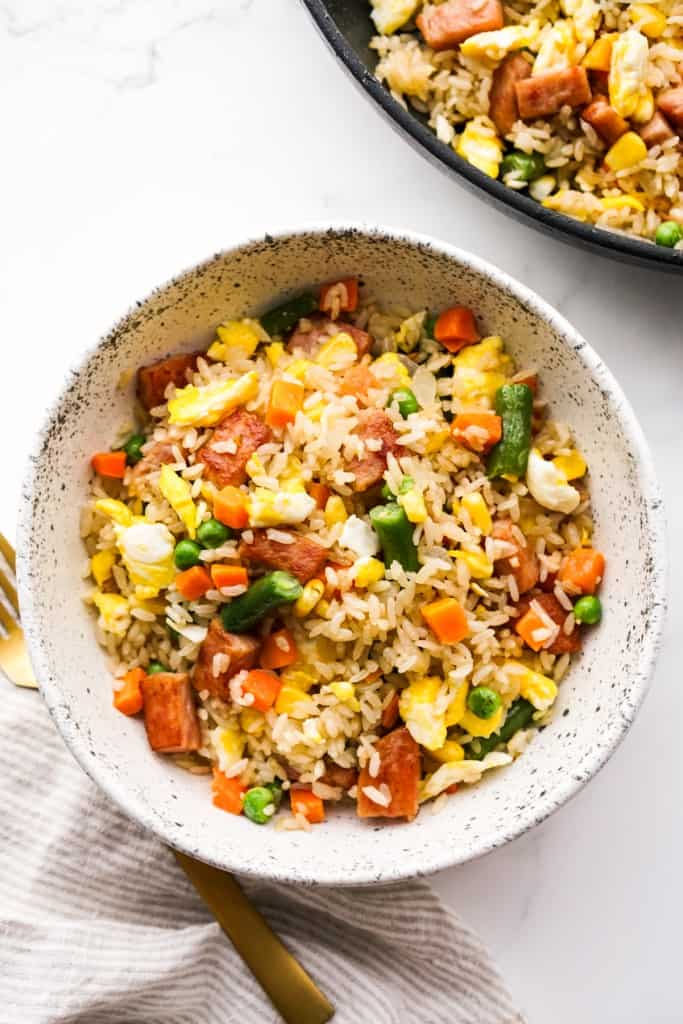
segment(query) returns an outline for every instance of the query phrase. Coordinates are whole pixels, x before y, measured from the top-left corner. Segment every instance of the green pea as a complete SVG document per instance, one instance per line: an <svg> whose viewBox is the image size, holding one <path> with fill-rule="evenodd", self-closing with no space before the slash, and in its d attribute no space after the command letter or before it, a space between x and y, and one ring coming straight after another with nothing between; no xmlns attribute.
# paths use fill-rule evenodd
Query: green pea
<svg viewBox="0 0 683 1024"><path fill-rule="evenodd" d="M683 238L683 229L676 221L666 221L661 223L657 229L655 236L655 241L657 245L672 248L676 246Z"/></svg>
<svg viewBox="0 0 683 1024"><path fill-rule="evenodd" d="M599 597L589 595L579 598L574 605L574 615L577 622L589 625L596 625L601 621L602 615L602 606Z"/></svg>
<svg viewBox="0 0 683 1024"><path fill-rule="evenodd" d="M133 434L128 439L123 446L122 450L126 453L126 461L128 465L132 466L138 463L143 458L141 449L146 441L145 435L137 434Z"/></svg>
<svg viewBox="0 0 683 1024"><path fill-rule="evenodd" d="M406 387L402 387L393 391L390 395L388 405L397 402L399 411L405 420L409 415L418 411L420 407L415 395L412 390Z"/></svg>
<svg viewBox="0 0 683 1024"><path fill-rule="evenodd" d="M168 668L160 662L156 660L149 661L147 668L147 674L150 675L168 672Z"/></svg>
<svg viewBox="0 0 683 1024"><path fill-rule="evenodd" d="M218 548L233 536L233 531L228 527L214 518L210 518L200 524L197 530L197 538L200 544L206 548Z"/></svg>
<svg viewBox="0 0 683 1024"><path fill-rule="evenodd" d="M250 789L245 793L243 804L243 809L246 816L252 821L258 824L267 824L274 812L274 809L270 814L266 813L266 809L274 805L274 795L271 789L265 786L258 786Z"/></svg>
<svg viewBox="0 0 683 1024"><path fill-rule="evenodd" d="M175 565L180 570L186 570L198 564L200 560L201 546L195 541L187 539L182 539L176 546L174 556Z"/></svg>
<svg viewBox="0 0 683 1024"><path fill-rule="evenodd" d="M537 153L527 153L517 150L513 150L504 157L501 164L501 176L511 175L516 181L530 182L543 175L545 171L545 165L543 157Z"/></svg>
<svg viewBox="0 0 683 1024"><path fill-rule="evenodd" d="M470 711L479 718L484 719L489 719L493 717L501 706L501 698L497 692L485 686L477 686L470 691L467 700L467 704Z"/></svg>

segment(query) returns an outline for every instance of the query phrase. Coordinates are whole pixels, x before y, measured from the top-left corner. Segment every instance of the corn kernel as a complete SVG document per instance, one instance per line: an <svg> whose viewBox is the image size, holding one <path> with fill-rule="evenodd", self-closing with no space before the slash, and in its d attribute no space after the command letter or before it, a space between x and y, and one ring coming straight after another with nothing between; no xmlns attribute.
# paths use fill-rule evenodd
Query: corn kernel
<svg viewBox="0 0 683 1024"><path fill-rule="evenodd" d="M381 561L375 558L370 557L361 559L355 564L354 581L356 586L360 588L364 588L378 582L384 578L385 572L385 566Z"/></svg>
<svg viewBox="0 0 683 1024"><path fill-rule="evenodd" d="M443 746L447 738L445 715L436 711L435 704L442 682L438 677L422 677L411 682L401 693L399 699L399 712L414 739L428 750L436 750Z"/></svg>
<svg viewBox="0 0 683 1024"><path fill-rule="evenodd" d="M422 493L416 488L412 488L404 494L398 496L398 502L403 508L409 521L416 524L423 523L427 520L428 513Z"/></svg>
<svg viewBox="0 0 683 1024"><path fill-rule="evenodd" d="M280 678L285 685L307 692L318 683L319 679L318 675L308 666L293 665L287 667L281 671Z"/></svg>
<svg viewBox="0 0 683 1024"><path fill-rule="evenodd" d="M322 597L325 590L325 583L320 579L311 579L304 587L301 595L294 604L294 614L298 617L303 617L309 614L316 606Z"/></svg>
<svg viewBox="0 0 683 1024"><path fill-rule="evenodd" d="M445 718L445 723L448 728L459 724L466 710L466 703L469 687L467 681L463 681L459 686L451 702L447 708Z"/></svg>
<svg viewBox="0 0 683 1024"><path fill-rule="evenodd" d="M378 357L372 364L372 372L383 385L388 387L409 386L411 379L407 368L395 352L388 352Z"/></svg>
<svg viewBox="0 0 683 1024"><path fill-rule="evenodd" d="M647 157L647 149L641 137L634 132L630 131L624 134L607 152L604 158L605 164L613 171L628 169L636 165Z"/></svg>
<svg viewBox="0 0 683 1024"><path fill-rule="evenodd" d="M567 480L579 479L584 476L587 470L587 465L581 454L575 450L568 455L558 456L552 460L554 463Z"/></svg>
<svg viewBox="0 0 683 1024"><path fill-rule="evenodd" d="M466 710L459 723L460 727L466 732L474 737L481 737L486 738L498 731L504 720L506 715L506 710L502 704L492 717L486 720L475 715L470 711Z"/></svg>
<svg viewBox="0 0 683 1024"><path fill-rule="evenodd" d="M466 509L474 525L486 536L490 535L492 528L492 519L487 505L483 497L480 492L476 491L464 495L461 501L462 507Z"/></svg>
<svg viewBox="0 0 683 1024"><path fill-rule="evenodd" d="M601 203L604 209L608 210L613 209L631 209L642 213L645 209L644 205L636 196L625 194L624 195L612 197L605 197L601 199ZM557 465L557 459L554 460Z"/></svg>
<svg viewBox="0 0 683 1024"><path fill-rule="evenodd" d="M262 712L250 708L246 708L240 712L240 725L243 732L252 735L258 735L263 732L265 725L265 720Z"/></svg>
<svg viewBox="0 0 683 1024"><path fill-rule="evenodd" d="M245 470L250 479L259 478L257 477L265 475L265 467L261 459L256 455L252 455L246 463Z"/></svg>
<svg viewBox="0 0 683 1024"><path fill-rule="evenodd" d="M428 435L425 445L425 454L434 454L439 451L440 451L450 436L450 433L448 429L444 429L435 431Z"/></svg>
<svg viewBox="0 0 683 1024"><path fill-rule="evenodd" d="M465 756L465 752L463 746L455 740L446 740L442 747L430 752L432 757L443 763L457 762L463 760Z"/></svg>
<svg viewBox="0 0 683 1024"><path fill-rule="evenodd" d="M219 325L216 329L218 340L226 349L238 348L248 357L253 355L261 339L261 328L256 322L248 320L228 321Z"/></svg>
<svg viewBox="0 0 683 1024"><path fill-rule="evenodd" d="M307 693L297 687L288 685L283 685L279 693L275 703L275 710L277 714L286 714L291 715L296 711L298 717L302 717L309 711L310 699ZM302 701L305 705L305 708L296 708Z"/></svg>
<svg viewBox="0 0 683 1024"><path fill-rule="evenodd" d="M648 37L654 39L660 37L665 31L667 24L667 20L666 15L651 4L643 3L634 3L628 8L634 28L636 28Z"/></svg>
<svg viewBox="0 0 683 1024"><path fill-rule="evenodd" d="M345 506L341 497L337 495L332 495L328 500L325 506L324 514L326 525L329 527L345 522L348 518Z"/></svg>
<svg viewBox="0 0 683 1024"><path fill-rule="evenodd" d="M612 47L615 41L618 37L620 33L609 33L603 35L594 43L586 54L582 62L583 66L591 70L609 71L610 69Z"/></svg>
<svg viewBox="0 0 683 1024"><path fill-rule="evenodd" d="M493 574L493 563L488 559L483 551L476 552L463 550L456 550L451 554L455 559L463 561L468 567L471 577L475 579L489 579Z"/></svg>
<svg viewBox="0 0 683 1024"><path fill-rule="evenodd" d="M100 588L109 577L116 560L116 552L112 549L107 549L95 553L91 558L90 567L91 574Z"/></svg>
<svg viewBox="0 0 683 1024"><path fill-rule="evenodd" d="M273 342L267 346L265 350L267 358L273 368L277 367L285 351L285 345L281 342Z"/></svg>
<svg viewBox="0 0 683 1024"><path fill-rule="evenodd" d="M323 598L318 603L316 606L316 612L319 617L323 618L327 618L329 614L330 610L330 605L328 601Z"/></svg>

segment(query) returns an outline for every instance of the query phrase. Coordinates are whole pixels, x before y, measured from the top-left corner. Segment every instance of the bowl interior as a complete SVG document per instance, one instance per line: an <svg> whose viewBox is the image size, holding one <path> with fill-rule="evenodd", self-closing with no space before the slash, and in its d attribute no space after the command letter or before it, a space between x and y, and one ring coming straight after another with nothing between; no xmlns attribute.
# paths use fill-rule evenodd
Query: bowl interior
<svg viewBox="0 0 683 1024"><path fill-rule="evenodd" d="M25 487L19 537L22 609L35 668L57 726L86 771L133 817L168 842L221 867L287 880L344 884L389 880L450 866L492 849L547 816L597 770L624 734L645 691L659 637L661 613L661 542L657 492L643 440L618 387L587 344L541 301L497 271L449 247L395 233L329 229L267 238L221 254L162 288L138 306L70 373L38 439ZM212 808L208 778L190 775L149 750L141 721L126 719L111 707L111 682L104 657L95 642L91 615L82 604L84 553L78 531L79 508L88 494L90 452L109 444L116 426L131 419L132 383L123 384L129 371L169 352L208 341L221 319L260 312L280 297L317 281L359 272L369 293L387 303L438 308L457 301L475 308L485 333L501 333L521 366L537 366L554 417L571 423L589 464L596 519L596 543L606 554L609 568L604 590L605 617L562 685L556 718L520 760L472 789L463 788L439 816L423 811L412 825L359 823L351 809L330 814L328 822L309 834L276 832Z"/></svg>
<svg viewBox="0 0 683 1024"><path fill-rule="evenodd" d="M479 192L487 193L504 213L524 220L526 224L545 231L566 242L590 248L612 258L662 271L681 273L681 253L635 237L595 227L542 206L523 191L508 188L501 181L491 178L456 154L452 147L440 141L429 126L427 117L411 106L404 108L374 76L378 55L368 46L375 32L367 0L303 0L334 53L340 59L363 89L380 107L387 117L433 161L457 174L460 182Z"/></svg>

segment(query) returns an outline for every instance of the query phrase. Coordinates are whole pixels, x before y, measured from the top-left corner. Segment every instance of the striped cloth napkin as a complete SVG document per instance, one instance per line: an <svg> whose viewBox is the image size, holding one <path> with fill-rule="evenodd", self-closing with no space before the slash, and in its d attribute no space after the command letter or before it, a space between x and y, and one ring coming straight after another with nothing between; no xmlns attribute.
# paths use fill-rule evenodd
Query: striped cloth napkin
<svg viewBox="0 0 683 1024"><path fill-rule="evenodd" d="M0 679L0 1021L17 1024L276 1024L280 1019L165 847L122 815L85 775L62 744L37 693L15 689ZM479 940L441 904L427 883L416 882L379 889L305 889L242 881L248 893L337 1008L334 1024L518 1024L522 1022L498 973Z"/></svg>

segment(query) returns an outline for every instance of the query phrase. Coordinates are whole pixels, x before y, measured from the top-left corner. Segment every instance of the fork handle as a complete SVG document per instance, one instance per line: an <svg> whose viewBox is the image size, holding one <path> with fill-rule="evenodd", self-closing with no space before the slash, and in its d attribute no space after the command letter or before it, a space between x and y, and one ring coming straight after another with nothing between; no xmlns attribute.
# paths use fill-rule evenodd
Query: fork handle
<svg viewBox="0 0 683 1024"><path fill-rule="evenodd" d="M287 1024L324 1024L334 1016L334 1007L320 991L307 973L279 939L230 874L174 850L175 858L238 952Z"/></svg>

